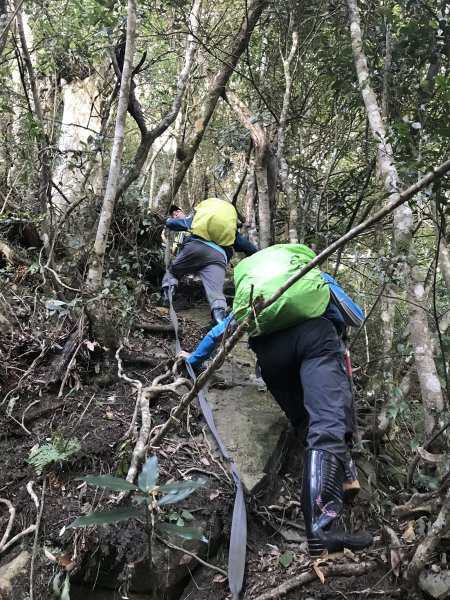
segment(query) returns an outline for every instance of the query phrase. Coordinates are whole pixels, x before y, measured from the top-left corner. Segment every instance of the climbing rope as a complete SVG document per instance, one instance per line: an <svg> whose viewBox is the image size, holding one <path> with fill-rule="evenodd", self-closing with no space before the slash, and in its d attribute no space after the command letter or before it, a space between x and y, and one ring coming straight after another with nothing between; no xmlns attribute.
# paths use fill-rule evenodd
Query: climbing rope
<svg viewBox="0 0 450 600"><path fill-rule="evenodd" d="M236 490L231 527L228 563L228 584L233 600L238 600L243 584L246 560L247 528L247 518L243 485L236 466L229 454L217 430L211 408L203 391L199 389L198 394L199 403L202 413L224 459L228 462ZM166 276L169 283L168 289L169 297L169 317L175 332L175 356L182 350L179 339L179 331L178 318L173 307L169 268L170 262L170 231L165 249L165 262ZM190 363L185 359L186 369L195 385L196 375Z"/></svg>

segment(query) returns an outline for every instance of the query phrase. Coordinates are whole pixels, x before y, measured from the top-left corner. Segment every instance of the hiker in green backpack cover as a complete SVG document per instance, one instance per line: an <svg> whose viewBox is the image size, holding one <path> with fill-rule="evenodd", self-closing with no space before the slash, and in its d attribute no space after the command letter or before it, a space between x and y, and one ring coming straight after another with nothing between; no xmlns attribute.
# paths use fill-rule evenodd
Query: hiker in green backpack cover
<svg viewBox="0 0 450 600"><path fill-rule="evenodd" d="M219 323L226 315L227 304L223 290L226 270L226 266L234 251L243 252L247 257L258 251L256 247L236 231L237 217L234 207L228 202L215 198L211 198L199 204L197 208L198 216L194 213L186 215L182 209L175 205L171 206L169 210L170 217L166 221L166 227L174 231L181 231L190 232L183 241L179 251L169 268L162 281L162 293L160 302L161 306L169 306L169 293L173 297L176 293L179 279L186 274L197 274L201 279L211 310L211 315L214 322ZM219 212L220 208L225 209L226 221L221 220ZM204 205L203 213L198 210ZM233 213L235 217L233 222Z"/></svg>
<svg viewBox="0 0 450 600"><path fill-rule="evenodd" d="M359 325L364 320L364 313L345 293L330 276L315 268L294 284L277 300L258 315L249 327L249 346L256 354L261 375L270 391L291 422L297 436L306 448L302 481L301 504L305 522L309 552L312 557L320 557L326 550L330 553L342 551L345 547L355 552L370 546L373 540L372 535L366 531L350 534L332 524L343 508L344 493L354 495L359 489L356 470L348 449L356 430L354 402L350 380L344 363L342 340L346 335L346 325ZM236 293L232 313L209 332L192 354L181 352L177 357L184 358L195 368L199 368L211 354L227 330L243 321L250 311L250 302L261 294L267 299L298 270L316 256L306 245L285 244L267 248L240 262L234 270Z"/></svg>

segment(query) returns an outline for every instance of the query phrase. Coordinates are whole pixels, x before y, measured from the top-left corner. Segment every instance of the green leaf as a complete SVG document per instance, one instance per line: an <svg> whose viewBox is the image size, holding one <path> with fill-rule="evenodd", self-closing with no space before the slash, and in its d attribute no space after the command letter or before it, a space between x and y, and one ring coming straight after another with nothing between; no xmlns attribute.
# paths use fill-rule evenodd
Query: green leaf
<svg viewBox="0 0 450 600"><path fill-rule="evenodd" d="M69 573L67 573L66 576L61 592L61 600L70 600L70 582Z"/></svg>
<svg viewBox="0 0 450 600"><path fill-rule="evenodd" d="M138 479L138 484L141 490L148 493L153 490L155 486L159 476L158 459L156 455L149 457L143 466L143 467Z"/></svg>
<svg viewBox="0 0 450 600"><path fill-rule="evenodd" d="M294 555L291 550L286 550L283 554L279 556L279 563L285 568L289 567L293 560L294 556Z"/></svg>
<svg viewBox="0 0 450 600"><path fill-rule="evenodd" d="M72 522L68 527L75 528L80 527L84 527L92 525L108 524L117 523L139 515L142 513L137 508L131 507L125 507L109 511L95 512L90 515L79 517Z"/></svg>
<svg viewBox="0 0 450 600"><path fill-rule="evenodd" d="M144 503L148 503L151 501L151 497L147 496L139 495L134 495L132 499L133 503L134 503L137 505L143 504Z"/></svg>
<svg viewBox="0 0 450 600"><path fill-rule="evenodd" d="M102 475L98 476L92 475L86 475L85 477L77 478L79 480L85 481L86 483L114 491L127 491L136 490L139 488L137 486L129 482L125 479L116 477L109 475Z"/></svg>
<svg viewBox="0 0 450 600"><path fill-rule="evenodd" d="M201 541L205 543L209 543L207 539L200 530L197 530L179 526L175 524L162 523L157 525L160 530L170 534L174 534L179 536L185 539L196 539Z"/></svg>
<svg viewBox="0 0 450 600"><path fill-rule="evenodd" d="M195 520L192 514L188 511L184 510L181 514L181 518L185 521Z"/></svg>
<svg viewBox="0 0 450 600"><path fill-rule="evenodd" d="M194 492L197 489L205 485L205 480L199 480L197 481L191 481L177 482L167 485L163 485L158 488L158 492L166 493L166 495L157 500L157 505L161 506L175 503L184 499Z"/></svg>

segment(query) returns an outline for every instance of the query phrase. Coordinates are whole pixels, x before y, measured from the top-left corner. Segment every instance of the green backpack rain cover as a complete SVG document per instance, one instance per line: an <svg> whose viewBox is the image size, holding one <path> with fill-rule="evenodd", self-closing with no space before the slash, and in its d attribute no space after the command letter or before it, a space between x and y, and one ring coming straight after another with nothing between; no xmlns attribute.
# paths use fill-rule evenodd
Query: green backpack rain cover
<svg viewBox="0 0 450 600"><path fill-rule="evenodd" d="M253 284L253 300L262 294L265 300L271 296L295 273L315 257L315 253L305 245L297 244L279 244L264 249L241 261L234 269L235 295L233 306L234 316L240 324L250 312L250 295ZM305 320L321 316L327 307L330 299L329 287L322 277L320 270L316 267L296 282L277 300L271 305L262 311L254 322L250 325L249 334L253 336L266 334L287 328Z"/></svg>
<svg viewBox="0 0 450 600"><path fill-rule="evenodd" d="M198 204L195 210L195 214L192 222L191 229L192 233L200 237L205 240L211 241L221 246L232 246L235 242L237 226L237 213L235 208L230 202L217 198L208 198Z"/></svg>

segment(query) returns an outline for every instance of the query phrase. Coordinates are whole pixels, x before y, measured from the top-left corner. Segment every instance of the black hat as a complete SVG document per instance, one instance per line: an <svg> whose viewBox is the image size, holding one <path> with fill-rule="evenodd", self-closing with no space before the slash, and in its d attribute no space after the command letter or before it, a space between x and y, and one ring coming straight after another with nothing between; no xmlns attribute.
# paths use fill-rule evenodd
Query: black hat
<svg viewBox="0 0 450 600"><path fill-rule="evenodd" d="M183 208L182 210L179 206L172 204L169 209L168 213L171 214L176 211L181 210L182 212Z"/></svg>

